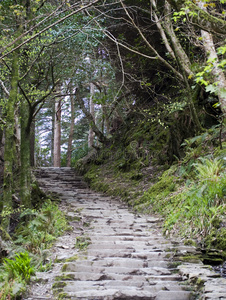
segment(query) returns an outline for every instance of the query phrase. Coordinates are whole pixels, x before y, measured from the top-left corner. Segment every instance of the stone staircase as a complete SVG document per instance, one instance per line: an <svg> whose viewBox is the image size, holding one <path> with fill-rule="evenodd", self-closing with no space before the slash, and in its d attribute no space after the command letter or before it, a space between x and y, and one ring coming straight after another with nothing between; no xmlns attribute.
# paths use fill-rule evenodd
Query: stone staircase
<svg viewBox="0 0 226 300"><path fill-rule="evenodd" d="M76 175L73 169L67 168L40 168L36 172L39 184L44 191L58 194L62 202L62 207L70 221L73 231L67 233L59 239L51 251L51 257L54 261L53 269L46 273L37 273L40 282L34 282L26 298L28 300L44 299L99 300L152 300L179 300L198 299L196 294L192 292L190 287L182 281L188 277L179 275L176 265L175 256L179 253L196 253L194 248L178 244L163 237L161 233L161 219L153 216L147 216L135 214L123 203L113 198L105 196L89 190L82 178ZM205 299L216 299L206 297Z"/></svg>

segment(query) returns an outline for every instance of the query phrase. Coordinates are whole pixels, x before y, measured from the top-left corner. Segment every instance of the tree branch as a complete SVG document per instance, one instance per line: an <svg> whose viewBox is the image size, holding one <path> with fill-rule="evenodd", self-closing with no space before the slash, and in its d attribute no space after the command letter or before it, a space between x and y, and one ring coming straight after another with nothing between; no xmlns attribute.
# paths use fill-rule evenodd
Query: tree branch
<svg viewBox="0 0 226 300"><path fill-rule="evenodd" d="M159 54L156 50L148 41L141 30L136 24L131 16L128 11L122 0L120 0L122 6L126 14L130 20L131 24L139 33L143 40L150 49L151 51L155 53L157 59L160 61L176 75L179 79L183 81L183 76L171 65L162 57Z"/></svg>
<svg viewBox="0 0 226 300"><path fill-rule="evenodd" d="M105 143L106 143L108 139L104 136L104 135L98 128L95 123L94 119L92 115L86 108L83 101L80 97L78 88L76 89L77 95L77 99L78 103L82 110L88 120L90 124L90 125L98 138L100 142Z"/></svg>
<svg viewBox="0 0 226 300"><path fill-rule="evenodd" d="M2 80L0 78L0 83L2 87L2 88L6 94L8 97L10 93L9 92L5 86Z"/></svg>
<svg viewBox="0 0 226 300"><path fill-rule="evenodd" d="M195 12L191 14L192 15L187 14L187 18L190 23L199 28L215 34L226 34L226 21L222 19L216 17L212 15L206 10L201 9L200 7L191 1L188 2L188 7L190 12ZM168 0L169 3L178 11L179 11L184 7L187 5L185 0Z"/></svg>
<svg viewBox="0 0 226 300"><path fill-rule="evenodd" d="M25 42L20 43L20 44L1 56L0 59L1 60L8 55L21 47L37 37L49 29L58 24L62 22L72 16L78 13L79 12L84 10L100 1L101 0L94 0L94 1L86 5L82 6L76 10L65 16L53 23L46 27L42 30L32 36L24 41ZM8 47L10 46L8 45L3 49L2 53ZM12 45L15 43L14 41L10 44Z"/></svg>

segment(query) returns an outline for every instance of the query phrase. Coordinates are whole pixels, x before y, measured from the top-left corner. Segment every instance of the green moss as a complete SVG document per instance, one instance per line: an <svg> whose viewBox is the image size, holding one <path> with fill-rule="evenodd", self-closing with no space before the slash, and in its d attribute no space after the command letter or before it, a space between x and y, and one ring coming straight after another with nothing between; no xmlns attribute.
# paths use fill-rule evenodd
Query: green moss
<svg viewBox="0 0 226 300"><path fill-rule="evenodd" d="M168 258L166 259L171 258L172 255L173 254L169 253L165 255L165 258Z"/></svg>
<svg viewBox="0 0 226 300"><path fill-rule="evenodd" d="M178 266L182 264L182 262L180 261L173 261L168 263L168 268L171 269L177 268Z"/></svg>
<svg viewBox="0 0 226 300"><path fill-rule="evenodd" d="M62 272L66 272L68 267L68 264L64 264L62 268Z"/></svg>
<svg viewBox="0 0 226 300"><path fill-rule="evenodd" d="M76 255L74 255L71 257L65 260L65 262L70 262L75 261L79 259L78 255L74 254Z"/></svg>
<svg viewBox="0 0 226 300"><path fill-rule="evenodd" d="M200 289L204 286L205 280L201 279L200 277L196 278L194 276L194 280L193 278L195 285L196 283L197 289Z"/></svg>
<svg viewBox="0 0 226 300"><path fill-rule="evenodd" d="M47 196L40 188L37 182L35 180L31 185L31 196L32 206L35 208L40 208L40 207L44 202L47 198Z"/></svg>
<svg viewBox="0 0 226 300"><path fill-rule="evenodd" d="M62 274L62 275L55 277L55 281L69 281L74 280L74 274Z"/></svg>
<svg viewBox="0 0 226 300"><path fill-rule="evenodd" d="M166 192L169 193L174 191L176 186L175 180L176 182L176 177L174 176L164 176L164 177L151 187L148 191L148 193L154 197L154 196L158 196L159 194L166 193Z"/></svg>
<svg viewBox="0 0 226 300"><path fill-rule="evenodd" d="M178 181L176 177L174 176L162 176L159 181L152 186L148 191L144 192L143 196L134 203L135 205L136 206L141 204L144 203L152 204L153 208L153 209L157 211L162 210L162 207L165 207L165 202L168 201L166 197L176 189L176 182Z"/></svg>
<svg viewBox="0 0 226 300"><path fill-rule="evenodd" d="M73 221L77 222L81 221L81 217L77 216L70 216L66 215L66 219L69 221Z"/></svg>
<svg viewBox="0 0 226 300"><path fill-rule="evenodd" d="M200 263L200 257L198 255L194 255L190 254L192 255L187 255L179 256L178 259L184 262L195 263Z"/></svg>
<svg viewBox="0 0 226 300"><path fill-rule="evenodd" d="M186 239L184 242L184 245L187 245L190 246L188 245L192 246L196 246L196 242L195 241L190 239Z"/></svg>
<svg viewBox="0 0 226 300"><path fill-rule="evenodd" d="M53 290L53 294L56 298L57 295L60 295L58 294L63 292L63 288L56 288L54 289Z"/></svg>
<svg viewBox="0 0 226 300"><path fill-rule="evenodd" d="M218 249L223 251L222 253L223 255L223 252L226 252L226 228L222 227L224 228L215 229L217 228L212 229L209 235L207 235L204 241L207 249Z"/></svg>
<svg viewBox="0 0 226 300"><path fill-rule="evenodd" d="M62 288L66 286L66 283L61 281L57 281L59 282L54 283L52 286L53 290L54 289Z"/></svg>
<svg viewBox="0 0 226 300"><path fill-rule="evenodd" d="M59 292L58 299L59 300L67 299L71 299L71 298L67 293L61 292L60 294Z"/></svg>

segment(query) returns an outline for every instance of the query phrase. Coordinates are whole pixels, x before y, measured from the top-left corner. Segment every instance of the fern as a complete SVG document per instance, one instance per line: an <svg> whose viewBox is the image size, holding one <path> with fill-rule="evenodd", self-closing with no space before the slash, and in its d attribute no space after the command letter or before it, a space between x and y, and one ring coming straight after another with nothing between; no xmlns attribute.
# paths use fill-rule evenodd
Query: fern
<svg viewBox="0 0 226 300"><path fill-rule="evenodd" d="M201 163L195 163L194 165L196 170L197 176L200 181L205 181L207 180L212 181L216 181L219 177L220 173L223 169L223 162L220 160L216 159L210 160L212 159L203 158L199 158L200 162Z"/></svg>
<svg viewBox="0 0 226 300"><path fill-rule="evenodd" d="M16 254L14 259L5 258L3 264L4 271L7 273L8 277L8 279L15 279L19 277L27 282L29 282L31 275L34 275L35 271L33 267L31 265L31 259L29 256L28 252L22 252Z"/></svg>

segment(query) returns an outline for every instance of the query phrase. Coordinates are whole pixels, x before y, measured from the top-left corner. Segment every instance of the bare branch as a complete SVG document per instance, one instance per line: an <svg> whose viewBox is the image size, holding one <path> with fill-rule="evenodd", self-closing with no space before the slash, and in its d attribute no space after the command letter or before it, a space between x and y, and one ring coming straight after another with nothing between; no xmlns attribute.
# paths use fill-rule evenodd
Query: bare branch
<svg viewBox="0 0 226 300"><path fill-rule="evenodd" d="M157 59L160 61L168 68L181 80L183 80L183 76L171 65L162 57L159 54L153 46L149 43L147 39L144 35L140 28L138 27L134 21L134 20L129 13L127 9L122 0L120 0L122 6L131 23L131 24L139 33L143 40L146 44L151 50L151 51L155 53Z"/></svg>
<svg viewBox="0 0 226 300"><path fill-rule="evenodd" d="M0 83L2 87L2 88L6 94L8 96L9 96L9 92L5 86L2 80L0 78Z"/></svg>
<svg viewBox="0 0 226 300"><path fill-rule="evenodd" d="M6 121L4 121L1 117L0 119L0 124L6 125Z"/></svg>

